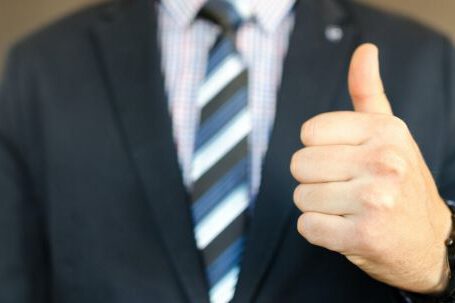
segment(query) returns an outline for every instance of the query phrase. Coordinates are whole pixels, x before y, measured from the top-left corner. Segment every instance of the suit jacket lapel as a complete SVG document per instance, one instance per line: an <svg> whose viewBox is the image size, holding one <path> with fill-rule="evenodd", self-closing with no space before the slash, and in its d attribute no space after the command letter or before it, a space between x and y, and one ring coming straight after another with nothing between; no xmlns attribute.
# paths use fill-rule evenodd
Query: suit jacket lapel
<svg viewBox="0 0 455 303"><path fill-rule="evenodd" d="M293 153L302 147L299 138L301 124L306 120L319 113L330 110L332 103L337 98L337 94L346 84L344 80L353 46L354 29L349 26L344 26L344 38L337 42L327 40L325 32L330 15L327 15L327 8L322 5L325 1L300 1L296 7L295 16L295 27L291 37L288 54L285 61L282 84L279 95L274 129L271 138L263 169L263 177L261 187L256 202L242 267L236 292L234 302L251 302L259 289L261 280L265 275L279 246L285 230L290 222L290 215L293 208L292 195L296 184L289 171L290 160Z"/></svg>
<svg viewBox="0 0 455 303"><path fill-rule="evenodd" d="M173 140L171 122L168 111L160 65L159 47L157 41L157 28L154 3L144 0L139 0L124 4L120 4L106 15L104 19L95 28L95 40L102 54L101 58L104 64L108 85L111 91L114 111L119 120L120 130L123 134L126 148L130 154L132 163L138 174L138 178L142 183L146 198L150 203L151 209L162 236L162 241L184 291L191 302L208 302L208 296L203 269L193 236L191 219L187 194L183 183Z"/></svg>

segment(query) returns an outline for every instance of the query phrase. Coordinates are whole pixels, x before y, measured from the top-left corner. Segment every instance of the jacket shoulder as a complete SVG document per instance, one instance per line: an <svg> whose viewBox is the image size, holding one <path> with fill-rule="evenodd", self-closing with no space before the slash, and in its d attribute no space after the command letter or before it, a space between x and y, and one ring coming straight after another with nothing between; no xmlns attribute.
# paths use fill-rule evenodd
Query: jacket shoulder
<svg viewBox="0 0 455 303"><path fill-rule="evenodd" d="M397 46L414 44L419 43L434 43L438 41L448 40L444 34L429 26L419 22L411 18L396 13L388 12L367 5L354 2L349 2L348 6L355 21L359 26L365 39L372 39L380 41L389 41Z"/></svg>
<svg viewBox="0 0 455 303"><path fill-rule="evenodd" d="M90 30L96 22L105 18L109 18L110 11L115 10L118 5L116 1L110 1L88 7L76 12L70 14L54 21L30 33L19 40L12 46L9 52L9 57L14 56L27 60L29 62L39 58L43 59L56 58L64 54L68 57L77 52L77 47L81 46L89 41L90 34Z"/></svg>

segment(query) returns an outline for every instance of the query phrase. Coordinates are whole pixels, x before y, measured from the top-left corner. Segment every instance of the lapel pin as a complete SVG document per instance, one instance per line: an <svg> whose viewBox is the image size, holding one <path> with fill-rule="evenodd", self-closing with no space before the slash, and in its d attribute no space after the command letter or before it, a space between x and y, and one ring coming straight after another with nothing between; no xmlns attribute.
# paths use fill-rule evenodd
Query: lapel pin
<svg viewBox="0 0 455 303"><path fill-rule="evenodd" d="M341 27L337 25L330 25L326 27L325 31L325 35L328 41L329 40L331 42L339 42L343 37L343 31Z"/></svg>

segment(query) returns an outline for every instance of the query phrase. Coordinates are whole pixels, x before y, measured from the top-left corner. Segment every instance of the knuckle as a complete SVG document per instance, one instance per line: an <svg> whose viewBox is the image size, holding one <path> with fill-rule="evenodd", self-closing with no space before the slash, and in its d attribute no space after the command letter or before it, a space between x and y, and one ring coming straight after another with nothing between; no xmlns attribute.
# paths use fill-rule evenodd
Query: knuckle
<svg viewBox="0 0 455 303"><path fill-rule="evenodd" d="M304 219L304 214L300 215L297 221L297 229L300 235L301 234L304 238L305 236L306 228L304 228L304 223L305 217Z"/></svg>
<svg viewBox="0 0 455 303"><path fill-rule="evenodd" d="M374 153L372 166L374 172L380 175L385 175L398 177L402 177L406 174L407 168L407 163L406 161L396 149L390 146L385 146L377 149Z"/></svg>
<svg viewBox="0 0 455 303"><path fill-rule="evenodd" d="M357 249L361 251L370 255L376 253L378 250L378 244L380 240L377 233L373 227L367 222L362 222L357 225L356 236L357 234Z"/></svg>
<svg viewBox="0 0 455 303"><path fill-rule="evenodd" d="M301 128L301 140L304 145L311 145L314 143L316 136L316 122L314 119L310 119L304 123L303 124Z"/></svg>
<svg viewBox="0 0 455 303"><path fill-rule="evenodd" d="M305 161L305 153L306 153L305 149L300 149L300 150L294 153L291 159L290 170L293 177L298 180L303 178L303 173L304 169L301 167L304 165Z"/></svg>
<svg viewBox="0 0 455 303"><path fill-rule="evenodd" d="M393 210L395 206L395 200L394 195L388 193L385 189L381 188L374 184L370 184L361 189L360 195L360 199L363 206L367 211L374 212L387 212Z"/></svg>
<svg viewBox="0 0 455 303"><path fill-rule="evenodd" d="M315 235L317 235L317 233L314 229L314 224L312 224L311 216L307 214L302 214L298 219L297 228L298 226L298 231L300 234L302 236L309 242L312 244L316 244L316 239Z"/></svg>
<svg viewBox="0 0 455 303"><path fill-rule="evenodd" d="M402 140L408 136L409 132L409 130L407 124L401 119L395 116L388 116L386 121L383 121L383 127L385 127L385 131L387 135L398 140Z"/></svg>
<svg viewBox="0 0 455 303"><path fill-rule="evenodd" d="M300 185L298 185L295 189L293 193L293 197L294 203L295 203L297 207L301 206L302 202L302 186Z"/></svg>
<svg viewBox="0 0 455 303"><path fill-rule="evenodd" d="M408 130L407 124L403 120L396 116L392 116L390 120L392 124L397 131L400 131L407 132Z"/></svg>
<svg viewBox="0 0 455 303"><path fill-rule="evenodd" d="M313 188L310 186L302 184L298 185L294 191L294 201L297 207L303 212L309 212L314 210L315 201L317 201L319 196L317 191Z"/></svg>
<svg viewBox="0 0 455 303"><path fill-rule="evenodd" d="M290 171L293 177L294 175L295 179L297 176L299 160L299 152L297 152L292 155L290 163Z"/></svg>

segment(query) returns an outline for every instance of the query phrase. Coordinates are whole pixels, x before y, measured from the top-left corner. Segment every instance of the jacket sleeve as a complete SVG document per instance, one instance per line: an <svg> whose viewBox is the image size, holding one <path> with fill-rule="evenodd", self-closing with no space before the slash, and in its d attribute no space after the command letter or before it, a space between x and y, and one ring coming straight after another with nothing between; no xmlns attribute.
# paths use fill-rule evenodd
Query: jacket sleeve
<svg viewBox="0 0 455 303"><path fill-rule="evenodd" d="M442 173L438 183L439 190L441 197L450 203L455 202L455 49L450 42L446 40L445 47L445 57L443 60L444 65L443 67L445 75L444 79L446 79L445 85L446 93L446 107L445 116L447 128L446 131L446 148L445 157L443 162ZM443 295L438 297L415 296L411 295L413 303L455 303L455 289L453 289L453 283L450 284ZM452 273L455 269L455 268L451 268Z"/></svg>
<svg viewBox="0 0 455 303"><path fill-rule="evenodd" d="M44 231L43 211L40 209L38 196L34 190L29 163L25 159L25 130L28 122L25 113L24 104L29 101L26 96L31 94L30 89L31 85L25 63L21 59L20 52L17 48L9 56L5 72L0 83L0 302L7 303L38 303L51 302L49 295L49 285L47 259Z"/></svg>
<svg viewBox="0 0 455 303"><path fill-rule="evenodd" d="M446 87L448 96L446 108L447 118L447 145L446 156L444 161L443 170L440 181L439 188L441 196L445 199L455 201L455 50L449 42L447 42L447 52L446 50L447 57L445 71L447 74L447 83Z"/></svg>

